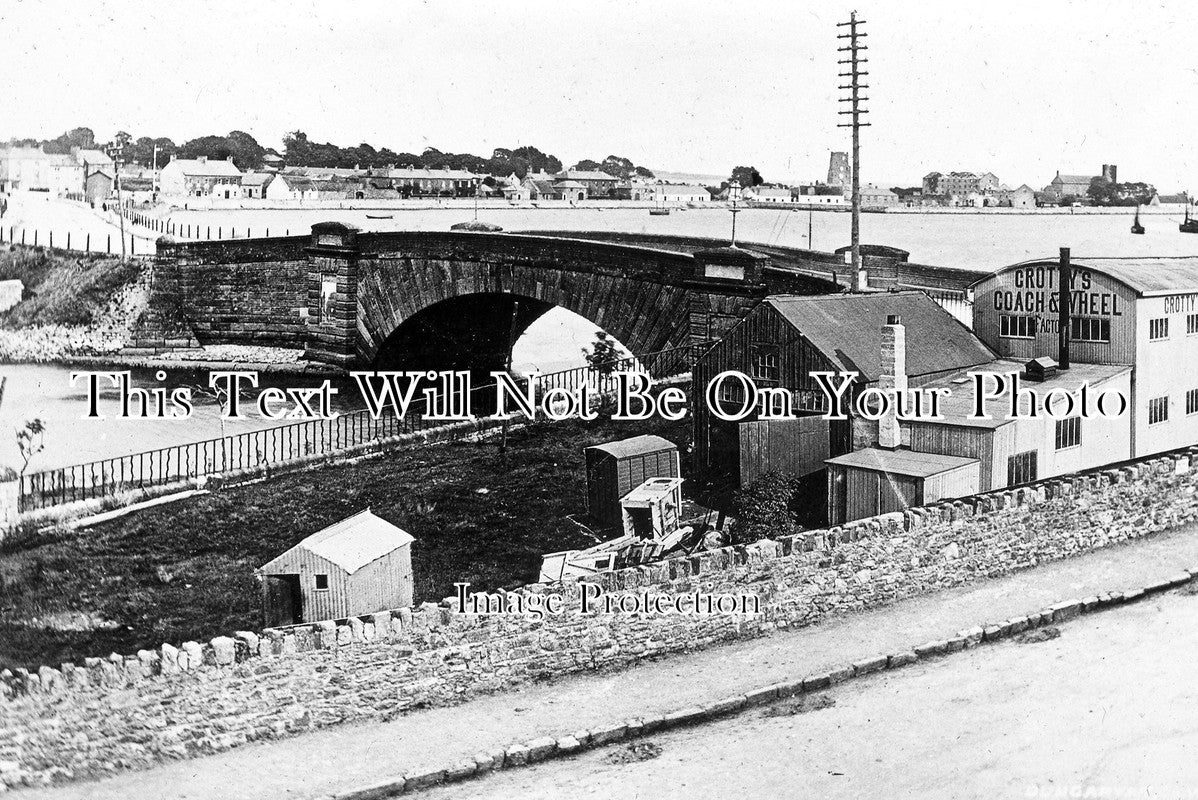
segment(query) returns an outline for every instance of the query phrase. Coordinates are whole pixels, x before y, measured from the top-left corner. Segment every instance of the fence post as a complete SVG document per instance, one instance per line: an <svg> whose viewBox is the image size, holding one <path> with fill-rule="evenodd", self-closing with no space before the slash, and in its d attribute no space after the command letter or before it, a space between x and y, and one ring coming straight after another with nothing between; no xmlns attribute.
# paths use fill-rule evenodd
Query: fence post
<svg viewBox="0 0 1198 800"><path fill-rule="evenodd" d="M66 246L66 250L71 250L71 233L72 232L68 231L67 238Z"/></svg>
<svg viewBox="0 0 1198 800"><path fill-rule="evenodd" d="M112 251L111 248L111 232L107 236L107 253L110 255Z"/></svg>
<svg viewBox="0 0 1198 800"><path fill-rule="evenodd" d="M21 480L17 478L9 481L0 482L0 542L4 539L7 532L15 526L19 512Z"/></svg>
<svg viewBox="0 0 1198 800"><path fill-rule="evenodd" d="M85 241L85 252L90 252L90 233L87 233Z"/></svg>

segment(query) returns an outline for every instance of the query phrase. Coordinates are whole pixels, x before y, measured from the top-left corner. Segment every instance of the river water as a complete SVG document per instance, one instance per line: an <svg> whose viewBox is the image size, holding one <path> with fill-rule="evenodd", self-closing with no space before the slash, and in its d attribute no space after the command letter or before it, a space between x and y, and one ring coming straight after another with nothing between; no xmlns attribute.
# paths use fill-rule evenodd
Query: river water
<svg viewBox="0 0 1198 800"><path fill-rule="evenodd" d="M1198 255L1198 237L1180 234L1176 222L1179 212L1145 214L1146 236L1131 236L1127 215L1065 214L863 214L862 241L909 249L912 261L986 271L1034 257L1053 257L1061 246L1070 246L1075 256ZM257 418L222 422L213 397L194 392L195 412L186 419L119 420L112 417L118 401L116 389L106 388L101 397L105 420L81 419L88 407L83 383L71 387L70 368L57 365L0 365L0 376L7 379L0 410L0 463L20 467L14 432L26 419L39 418L45 422L44 449L29 465L33 471L245 431L274 424ZM502 225L506 230L608 230L722 237L730 233L730 214L724 209L674 211L668 216L649 216L646 209L504 209L481 209L480 218ZM171 218L180 223L252 229L255 235L304 232L314 222L337 219L367 230L447 230L451 224L471 218L472 210L460 209L395 210L390 220L367 219L364 211L308 210L269 211L253 210L176 212ZM849 214L755 209L741 212L737 221L738 241L806 247L809 243L817 249L830 250L848 243ZM582 349L594 338L595 325L557 308L538 321L517 344L513 365L519 370L553 371L582 364ZM206 384L206 374L174 370L160 383L152 370L136 370L133 383L144 387ZM353 384L343 384L335 405L342 411L362 407ZM320 378L263 375L262 385L317 385Z"/></svg>

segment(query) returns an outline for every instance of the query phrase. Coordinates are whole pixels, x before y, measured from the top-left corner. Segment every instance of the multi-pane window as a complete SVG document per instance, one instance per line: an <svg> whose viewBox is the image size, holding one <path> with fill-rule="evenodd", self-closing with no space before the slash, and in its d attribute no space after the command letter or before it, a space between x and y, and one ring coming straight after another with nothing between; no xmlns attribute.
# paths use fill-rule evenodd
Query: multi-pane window
<svg viewBox="0 0 1198 800"><path fill-rule="evenodd" d="M1159 318L1155 319L1151 319L1149 323L1149 335L1150 340L1163 340L1168 338L1169 334L1169 322L1168 318Z"/></svg>
<svg viewBox="0 0 1198 800"><path fill-rule="evenodd" d="M1110 343L1110 320L1096 317L1072 317L1070 326L1071 330L1070 337L1072 341Z"/></svg>
<svg viewBox="0 0 1198 800"><path fill-rule="evenodd" d="M1014 455L1008 458L1008 485L1015 485L1037 480L1037 451L1033 450Z"/></svg>
<svg viewBox="0 0 1198 800"><path fill-rule="evenodd" d="M999 321L1000 325L1000 336L1008 338L1034 338L1037 330L1037 322L1036 317L1011 315L1000 315Z"/></svg>
<svg viewBox="0 0 1198 800"><path fill-rule="evenodd" d="M1165 396L1149 400L1149 424L1155 424L1164 422L1168 420L1168 396Z"/></svg>
<svg viewBox="0 0 1198 800"><path fill-rule="evenodd" d="M774 345L751 345L751 377L763 380L776 381L780 378L779 353L778 347Z"/></svg>
<svg viewBox="0 0 1198 800"><path fill-rule="evenodd" d="M1080 446L1081 442L1081 417L1070 417L1065 419L1057 420L1055 424L1055 449L1060 450Z"/></svg>
<svg viewBox="0 0 1198 800"><path fill-rule="evenodd" d="M1198 413L1198 389L1190 389L1186 395L1186 414L1188 415Z"/></svg>
<svg viewBox="0 0 1198 800"><path fill-rule="evenodd" d="M1189 314L1187 317L1187 335L1198 334L1198 314Z"/></svg>

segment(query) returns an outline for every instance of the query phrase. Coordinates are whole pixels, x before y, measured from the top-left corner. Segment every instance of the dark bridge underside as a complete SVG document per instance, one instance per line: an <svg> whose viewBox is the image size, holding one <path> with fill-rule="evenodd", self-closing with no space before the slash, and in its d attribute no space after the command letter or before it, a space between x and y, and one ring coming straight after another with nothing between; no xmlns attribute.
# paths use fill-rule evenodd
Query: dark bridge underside
<svg viewBox="0 0 1198 800"><path fill-rule="evenodd" d="M489 373L506 369L513 344L533 322L553 307L550 303L525 296L495 293L482 293L454 297L426 307L401 324L383 343L374 359L374 367L385 370L434 371L465 369L471 371L474 385L490 383Z"/></svg>

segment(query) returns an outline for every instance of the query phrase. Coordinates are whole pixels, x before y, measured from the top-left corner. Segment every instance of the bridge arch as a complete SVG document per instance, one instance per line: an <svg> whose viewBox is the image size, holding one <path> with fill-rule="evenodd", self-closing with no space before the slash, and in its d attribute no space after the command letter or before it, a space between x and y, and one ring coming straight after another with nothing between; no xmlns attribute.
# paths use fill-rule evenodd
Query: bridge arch
<svg viewBox="0 0 1198 800"><path fill-rule="evenodd" d="M587 270L558 256L551 261L485 258L485 251L415 255L408 249L402 252L382 252L363 258L358 265L357 298L356 361L381 368L502 370L512 343L538 318L556 305L590 320L634 352L649 352L685 344L690 333L688 322L694 297L688 287L628 276L629 269Z"/></svg>

